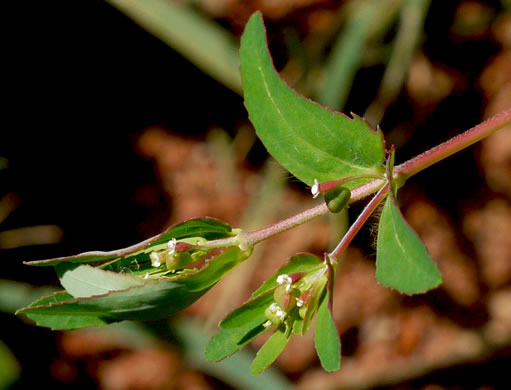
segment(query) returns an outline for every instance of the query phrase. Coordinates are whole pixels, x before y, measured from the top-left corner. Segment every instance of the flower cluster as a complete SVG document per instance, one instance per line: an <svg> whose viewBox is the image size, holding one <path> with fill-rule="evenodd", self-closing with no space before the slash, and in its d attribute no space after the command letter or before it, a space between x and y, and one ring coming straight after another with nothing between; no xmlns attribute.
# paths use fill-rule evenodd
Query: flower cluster
<svg viewBox="0 0 511 390"><path fill-rule="evenodd" d="M165 248L157 248L150 253L149 256L152 268L162 269L166 272L171 271L175 271L183 268L187 265L199 259L207 253L208 249L200 245L206 241L200 237L194 237L178 240L175 238L170 239ZM146 273L144 277L147 279L150 273Z"/></svg>
<svg viewBox="0 0 511 390"><path fill-rule="evenodd" d="M273 297L274 301L266 308L265 313L267 320L263 325L266 328L284 323L288 327L292 327L298 319L305 331L310 321L312 312L315 310L328 281L326 266L313 271L308 273L281 274L276 278L277 286L273 292Z"/></svg>

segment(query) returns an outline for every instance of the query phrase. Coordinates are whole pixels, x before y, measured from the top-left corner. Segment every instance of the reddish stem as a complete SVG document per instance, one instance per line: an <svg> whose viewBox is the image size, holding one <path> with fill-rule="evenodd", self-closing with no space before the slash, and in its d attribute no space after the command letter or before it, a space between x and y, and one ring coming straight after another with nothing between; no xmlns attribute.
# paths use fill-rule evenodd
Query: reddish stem
<svg viewBox="0 0 511 390"><path fill-rule="evenodd" d="M381 175L355 175L357 176L353 176L347 177L343 179L325 182L319 184L319 192L323 193L331 190L335 188L340 185L342 185L348 182L359 179L365 179L370 178L375 179L379 179L383 176Z"/></svg>
<svg viewBox="0 0 511 390"><path fill-rule="evenodd" d="M247 241L252 245L256 244L266 239L305 223L320 216L326 215L329 211L326 204L323 201L322 203L298 214L258 230L251 232L247 232L246 235Z"/></svg>
<svg viewBox="0 0 511 390"><path fill-rule="evenodd" d="M397 181L398 186L402 185L406 179L437 162L469 146L500 129L511 124L511 108L498 114L484 122L449 140L394 168L394 181ZM369 210L370 205L376 208L388 191L388 187L383 179L376 179L368 183L356 188L351 191L350 204L366 197L378 191L378 193L366 207L355 223L332 253L342 253L347 245L352 240L354 235L360 228L374 210ZM324 202L296 215L255 231L246 233L247 242L252 245L256 244L266 239L327 214L329 210ZM218 240L219 243L234 242L235 238ZM352 230L356 225L357 231ZM362 216L366 217L362 220Z"/></svg>
<svg viewBox="0 0 511 390"><path fill-rule="evenodd" d="M402 183L411 176L447 157L475 143L488 136L494 132L506 126L511 124L511 107L492 117L484 122L445 142L437 146L394 168L394 177Z"/></svg>
<svg viewBox="0 0 511 390"><path fill-rule="evenodd" d="M373 212L385 197L387 195L389 188L389 184L386 184L371 200L364 209L353 224L352 224L335 249L328 255L339 261L340 257L345 250Z"/></svg>

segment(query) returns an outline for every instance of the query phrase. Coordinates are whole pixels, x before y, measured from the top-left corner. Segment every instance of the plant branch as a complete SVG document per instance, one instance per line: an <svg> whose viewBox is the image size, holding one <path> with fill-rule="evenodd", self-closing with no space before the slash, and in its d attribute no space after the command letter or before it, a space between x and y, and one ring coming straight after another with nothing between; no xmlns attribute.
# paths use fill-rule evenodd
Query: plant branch
<svg viewBox="0 0 511 390"><path fill-rule="evenodd" d="M265 240L278 234L286 231L310 221L318 217L325 215L329 213L326 203L322 202L322 203L298 214L258 230L246 233L246 238L249 244L254 245L261 241ZM364 198L380 189L384 184L384 180L380 179L376 179L351 191L351 196L349 204Z"/></svg>
<svg viewBox="0 0 511 390"><path fill-rule="evenodd" d="M469 146L511 123L511 108L496 115L482 123L447 141L394 168L394 179L400 187L408 178L439 161ZM387 193L388 189L384 179L376 179L352 190L349 204L353 203L379 191L366 207L339 244L330 255L336 258L342 253L358 231ZM327 205L323 202L298 214L255 231L245 233L243 238L246 243L251 246L286 231L329 213ZM230 237L230 238L211 241L207 243L208 247L220 247L228 245L239 245L240 237Z"/></svg>
<svg viewBox="0 0 511 390"><path fill-rule="evenodd" d="M247 240L252 246L268 238L269 238L303 224L321 216L325 215L329 213L326 203L322 202L322 203L298 214L263 228L255 231L249 232L245 235Z"/></svg>
<svg viewBox="0 0 511 390"><path fill-rule="evenodd" d="M394 168L394 177L401 185L410 177L428 167L477 142L490 135L496 131L508 125L511 125L511 107L492 117L484 122L445 142L427 151L404 163L399 165Z"/></svg>

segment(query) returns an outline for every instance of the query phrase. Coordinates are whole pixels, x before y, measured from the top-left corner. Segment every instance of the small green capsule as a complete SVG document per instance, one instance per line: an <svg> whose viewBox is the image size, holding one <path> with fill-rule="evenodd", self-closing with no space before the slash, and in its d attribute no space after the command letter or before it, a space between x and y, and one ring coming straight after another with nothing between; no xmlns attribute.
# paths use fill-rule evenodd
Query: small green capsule
<svg viewBox="0 0 511 390"><path fill-rule="evenodd" d="M334 213L338 213L344 209L348 203L351 196L351 191L345 187L339 186L325 193L325 201L330 212Z"/></svg>
<svg viewBox="0 0 511 390"><path fill-rule="evenodd" d="M299 311L299 315L301 319L304 319L306 316L308 309L308 307L307 306L304 306L300 307Z"/></svg>
<svg viewBox="0 0 511 390"><path fill-rule="evenodd" d="M172 253L174 254L168 253L166 255L166 265L168 270L172 270L172 271L177 269L184 268L184 266L192 262L193 262L192 256L187 252L180 252L176 253Z"/></svg>

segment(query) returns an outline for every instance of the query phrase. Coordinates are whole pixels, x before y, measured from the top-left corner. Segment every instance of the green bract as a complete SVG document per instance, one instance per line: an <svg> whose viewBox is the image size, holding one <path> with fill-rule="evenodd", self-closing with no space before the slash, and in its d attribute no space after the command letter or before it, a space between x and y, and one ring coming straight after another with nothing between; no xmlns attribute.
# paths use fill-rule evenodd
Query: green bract
<svg viewBox="0 0 511 390"><path fill-rule="evenodd" d="M359 117L349 118L342 114L333 112L299 95L285 84L274 68L268 52L263 21L260 13L256 12L250 19L246 26L241 43L240 55L245 104L258 136L272 155L290 172L308 185L312 185L314 179L324 182L357 175L379 174L383 172L383 160L384 156L383 137L382 132L371 130L367 123ZM349 182L346 186L351 189L370 180L360 179Z"/></svg>
<svg viewBox="0 0 511 390"><path fill-rule="evenodd" d="M392 151L387 163L387 173L390 189L380 217L377 245L376 278L382 284L388 287L394 288L402 293L409 294L423 293L440 285L442 281L441 275L418 236L408 224L401 213L397 204L396 195L397 190L392 180L392 174L394 163L394 152Z"/></svg>
<svg viewBox="0 0 511 390"><path fill-rule="evenodd" d="M208 240L232 237L236 234L229 225L211 218L190 220L172 227L163 233L139 244L122 250L111 252L92 252L75 256L34 262L28 264L54 266L66 292L60 292L41 299L17 312L26 314L40 325L58 329L73 329L104 324L127 319L155 319L167 317L189 306L204 294L230 270L250 255L251 248L243 250L236 246L211 249L207 247ZM182 268L168 268L160 259L166 256L185 256L191 261L182 263Z"/></svg>
<svg viewBox="0 0 511 390"><path fill-rule="evenodd" d="M304 335L307 331L312 317L318 308L320 301L324 301L325 309L328 313L328 298L326 291L328 280L328 266L317 257L309 254L300 254L295 256L256 292L249 301L229 314L220 324L220 330L210 341L206 350L206 359L213 361L218 361L227 357L234 353L265 331L274 330L272 335L258 353L250 369L253 374L258 374L268 367L278 357L293 334ZM331 316L322 312L319 327L326 330L327 334L322 335L316 342L318 352L322 363L327 370L335 370L335 349L340 353L340 343L337 335L337 347L326 345L333 342Z"/></svg>
<svg viewBox="0 0 511 390"><path fill-rule="evenodd" d="M324 369L329 372L335 371L340 368L340 354L341 346L339 336L331 313L328 309L329 294L326 293L318 309L316 325L314 337L315 345L318 356Z"/></svg>

